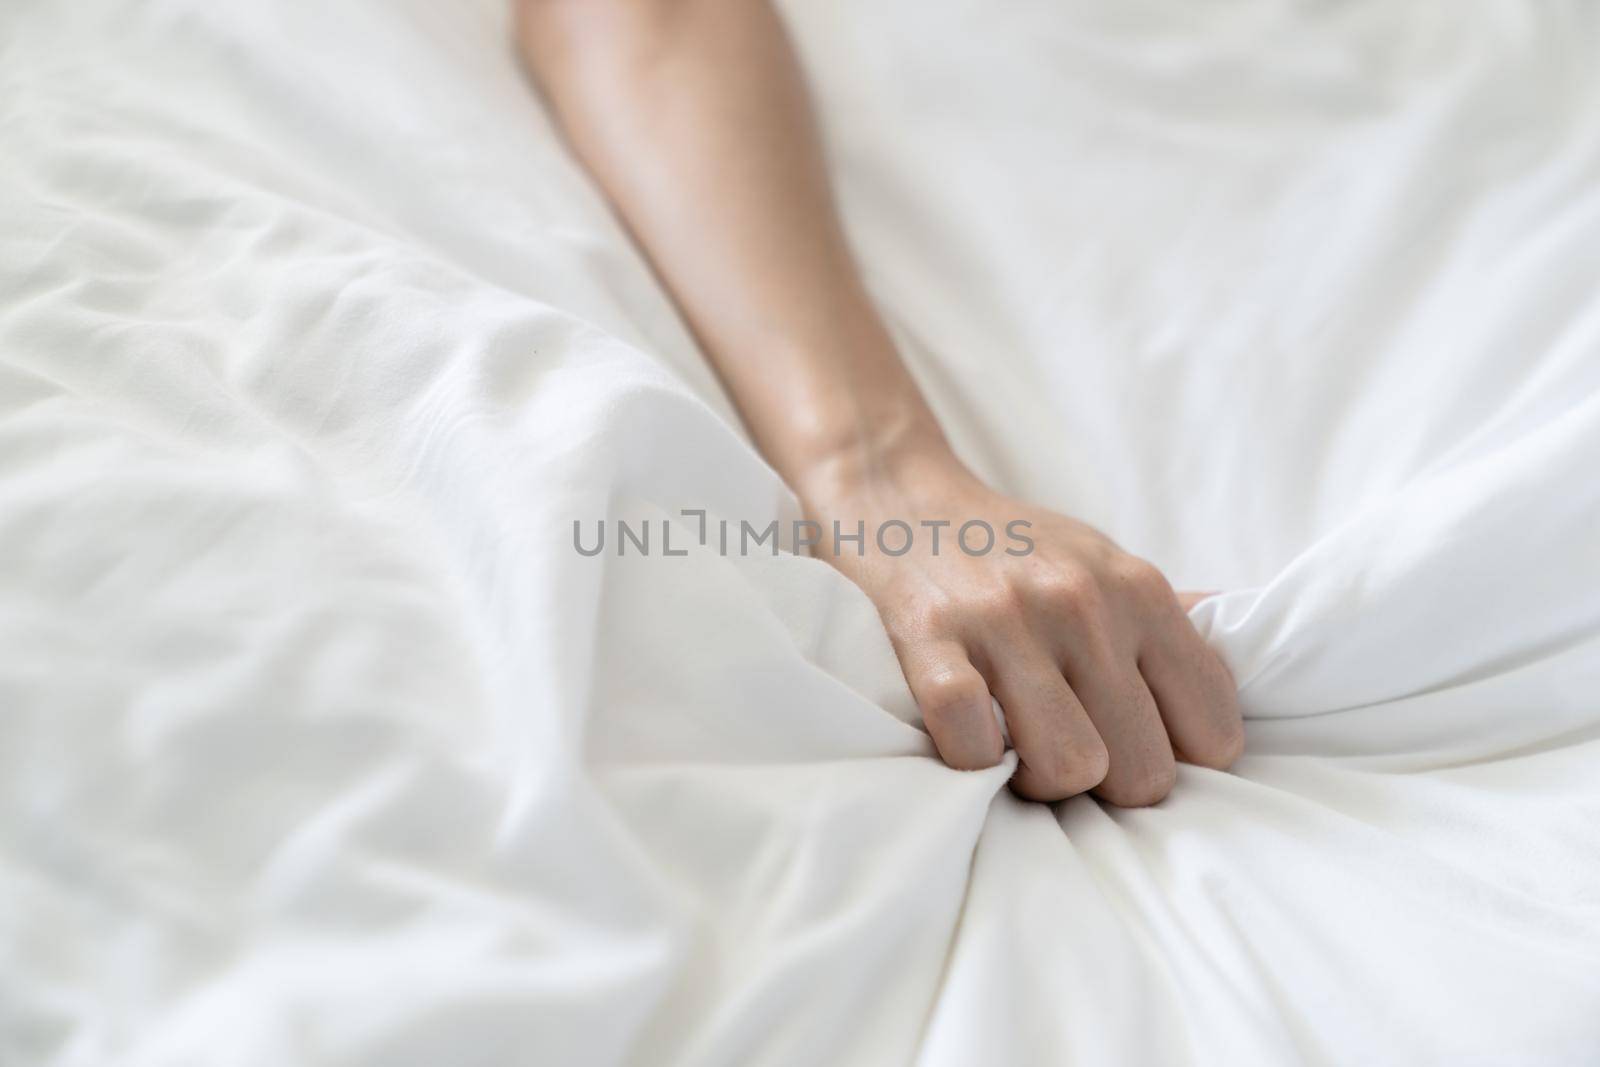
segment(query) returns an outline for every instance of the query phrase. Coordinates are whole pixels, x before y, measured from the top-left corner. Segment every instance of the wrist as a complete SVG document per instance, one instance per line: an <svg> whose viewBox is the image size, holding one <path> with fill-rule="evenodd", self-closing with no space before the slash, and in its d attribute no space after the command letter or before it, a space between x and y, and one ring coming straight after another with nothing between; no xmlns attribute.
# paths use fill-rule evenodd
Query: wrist
<svg viewBox="0 0 1600 1067"><path fill-rule="evenodd" d="M915 382L897 356L888 334L874 321L858 330L844 330L825 340L789 341L774 346L764 363L791 371L779 381L736 380L732 385L756 443L798 495L809 514L864 508L874 496L902 500L923 485L930 491L974 480L955 454Z"/></svg>
<svg viewBox="0 0 1600 1067"><path fill-rule="evenodd" d="M887 418L863 423L861 430L813 453L790 474L791 482L808 514L875 511L887 507L910 507L946 492L953 486L977 481L951 448L931 414L924 417Z"/></svg>

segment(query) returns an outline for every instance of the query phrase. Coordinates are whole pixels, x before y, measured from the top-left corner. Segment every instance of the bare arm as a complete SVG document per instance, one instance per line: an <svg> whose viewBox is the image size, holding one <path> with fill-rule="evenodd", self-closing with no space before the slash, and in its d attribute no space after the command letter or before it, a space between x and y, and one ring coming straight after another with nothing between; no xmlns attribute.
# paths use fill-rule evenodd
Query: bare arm
<svg viewBox="0 0 1600 1067"><path fill-rule="evenodd" d="M955 767L993 766L1004 750L988 701L996 696L1023 764L1013 785L1025 795L1052 800L1091 788L1116 803L1154 803L1172 786L1174 756L1223 767L1236 756L1243 739L1231 678L1191 628L1161 575L1079 522L1001 496L980 483L955 457L866 293L837 216L802 77L779 18L765 0L517 0L518 36L524 56L574 149L595 176L652 260L728 388L760 449L798 493L809 516L822 522L867 523L981 519L997 529L1024 520L1037 548L1025 557L954 551L951 527L938 554L924 537L905 555L887 555L869 541L864 552L822 553L875 600L940 754Z"/></svg>
<svg viewBox="0 0 1600 1067"><path fill-rule="evenodd" d="M886 436L940 441L939 431L868 299L837 219L800 73L777 15L758 0L523 0L519 36L529 64L575 149L613 200L654 262L733 396L760 448L791 485L801 486L817 462Z"/></svg>

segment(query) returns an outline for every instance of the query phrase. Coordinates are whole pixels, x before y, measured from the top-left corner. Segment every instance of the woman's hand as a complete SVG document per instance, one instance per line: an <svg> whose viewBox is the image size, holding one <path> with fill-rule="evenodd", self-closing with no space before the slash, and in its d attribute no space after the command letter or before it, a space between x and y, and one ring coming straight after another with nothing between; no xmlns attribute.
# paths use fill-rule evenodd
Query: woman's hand
<svg viewBox="0 0 1600 1067"><path fill-rule="evenodd" d="M975 769L996 765L1005 749L989 698L998 700L1021 764L1012 785L1021 796L1051 802L1088 790L1114 805L1151 805L1167 795L1176 777L1175 758L1220 770L1240 756L1244 736L1234 683L1226 667L1197 634L1164 575L1084 523L1001 496L979 482L940 444L836 462L801 487L806 509L824 532L814 551L853 579L876 604L938 752L952 768ZM849 536L864 522L864 543L833 543L833 523ZM994 535L987 552L985 527L972 525L962 546L960 527L980 519Z"/></svg>
<svg viewBox="0 0 1600 1067"><path fill-rule="evenodd" d="M997 697L1022 764L1014 784L1024 796L1054 800L1092 788L1113 804L1153 804L1172 787L1175 752L1194 763L1225 767L1239 754L1242 729L1229 673L1195 634L1162 576L1083 524L1000 496L980 484L955 459L867 293L838 218L799 66L774 8L760 0L517 0L517 31L523 54L575 153L586 163L661 274L766 457L799 491L813 520L869 529L863 554L820 552L860 585L877 604L939 752L955 768L990 767L1004 752L989 695ZM962 522L987 520L998 539L990 553L970 557L956 544ZM912 550L896 557L873 543L880 522L905 521L915 536ZM1030 554L1006 555L1008 522L1029 522ZM950 521L936 555L928 522Z"/></svg>

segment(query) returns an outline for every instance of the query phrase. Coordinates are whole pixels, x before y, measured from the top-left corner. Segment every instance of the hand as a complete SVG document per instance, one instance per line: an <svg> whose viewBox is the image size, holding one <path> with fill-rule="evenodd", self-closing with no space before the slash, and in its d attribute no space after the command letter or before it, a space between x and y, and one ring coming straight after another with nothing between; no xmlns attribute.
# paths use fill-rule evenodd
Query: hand
<svg viewBox="0 0 1600 1067"><path fill-rule="evenodd" d="M998 698L1021 763L1014 786L1023 795L1050 801L1092 788L1114 804L1153 803L1166 794L1175 776L1174 756L1222 768L1239 753L1242 731L1231 678L1194 632L1162 576L1081 523L1006 499L983 486L955 460L859 274L836 212L798 64L771 4L546 4L525 0L517 5L522 49L571 145L588 165L664 279L766 458L798 489L810 516L828 528L865 521L870 532L862 555L819 552L857 582L877 604L938 750L952 767L991 767L1004 753L989 694ZM967 556L954 541L967 520L987 520L1000 543L982 557ZM898 557L872 543L880 522L907 522L914 546ZM1007 523L1030 522L1031 554L1008 556ZM938 555L923 521L950 520Z"/></svg>
<svg viewBox="0 0 1600 1067"><path fill-rule="evenodd" d="M840 464L801 488L807 512L824 532L814 551L853 579L876 604L933 741L946 764L963 770L993 766L1003 757L1004 743L990 703L997 698L1020 763L1011 785L1023 797L1050 802L1087 791L1122 807L1154 804L1169 794L1176 777L1175 759L1224 770L1241 754L1244 736L1233 677L1190 624L1178 597L1160 572L1082 522L1007 498L983 485L941 446ZM963 551L958 529L969 520L983 520L994 533L994 543L980 556ZM832 534L835 520L847 536L865 524L865 543L844 542L836 554ZM964 544L975 552L987 541L981 527L971 526ZM882 546L874 534L892 519L908 525L911 548L899 555L907 531L896 525L885 526Z"/></svg>

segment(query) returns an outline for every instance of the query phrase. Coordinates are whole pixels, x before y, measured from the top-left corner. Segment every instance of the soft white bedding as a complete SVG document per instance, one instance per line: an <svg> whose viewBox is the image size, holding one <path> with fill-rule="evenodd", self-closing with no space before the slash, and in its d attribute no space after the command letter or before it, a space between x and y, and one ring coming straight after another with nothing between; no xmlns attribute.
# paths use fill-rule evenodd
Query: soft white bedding
<svg viewBox="0 0 1600 1067"><path fill-rule="evenodd" d="M517 73L497 4L14 0L0 8L0 1061L8 1065L563 1064L1592 1064L1600 1061L1600 77L1596 9L1575 4L1047 0L787 4L820 100L853 237L912 363L969 460L1007 489L1088 518L1190 587L1226 590L1193 615L1241 680L1250 742L1234 776L1184 767L1172 798L1148 811L1022 804L1003 788L1008 769L960 775L936 761L868 600L821 562L792 556L581 559L570 544L574 518L794 517L794 500L751 449L657 285L558 142Z"/></svg>

